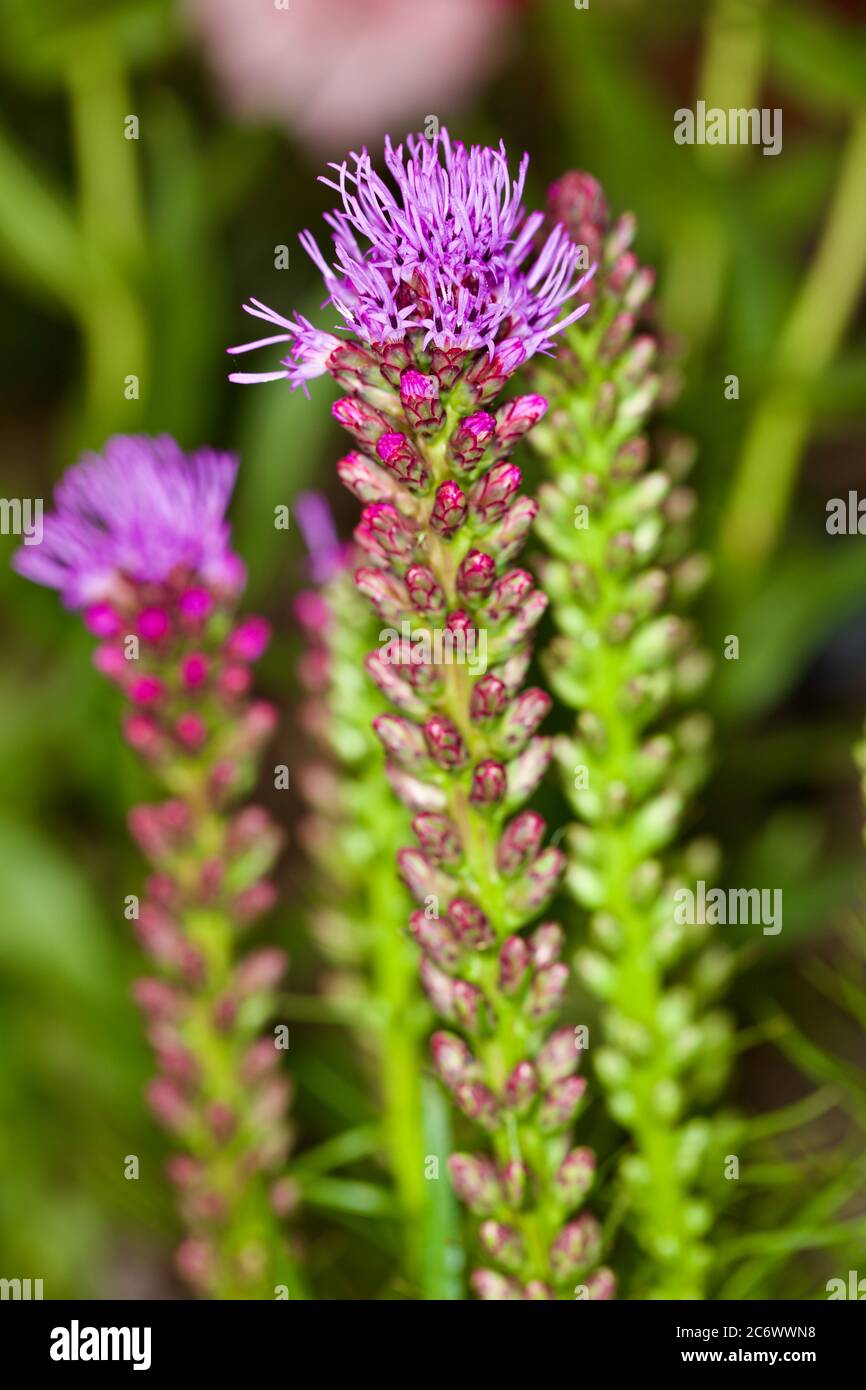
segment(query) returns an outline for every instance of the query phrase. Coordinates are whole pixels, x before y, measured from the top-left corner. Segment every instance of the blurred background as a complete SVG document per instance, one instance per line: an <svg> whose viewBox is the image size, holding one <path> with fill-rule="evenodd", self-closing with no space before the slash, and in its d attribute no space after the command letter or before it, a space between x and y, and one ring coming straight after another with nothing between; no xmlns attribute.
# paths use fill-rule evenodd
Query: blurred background
<svg viewBox="0 0 866 1390"><path fill-rule="evenodd" d="M318 179L328 160L438 121L458 137L532 153L527 201L539 206L548 183L568 168L586 168L602 181L613 209L638 215L640 259L657 267L663 330L680 343L683 391L669 418L699 440L700 529L716 570L703 617L718 664L710 698L720 731L717 768L696 819L723 844L726 881L784 889L784 932L745 949L732 1003L744 1025L743 1055L731 1098L753 1113L832 1089L833 1113L814 1143L825 1155L863 1151L865 994L849 986L866 953L850 927L860 913L864 861L858 781L849 750L866 713L866 539L826 533L827 501L866 487L866 337L862 293L866 260L866 4L854 0L554 0L43 0L0 0L0 398L4 497L48 497L61 469L114 432L171 432L188 448L207 442L241 451L243 468L233 514L236 544L251 566L251 597L275 622L277 639L263 667L263 690L285 710L277 759L291 766L303 740L292 719L300 641L290 607L306 576L298 533L274 530L273 509L312 485L330 494L344 535L354 512L332 482L341 446L325 382L307 399L283 386L230 387L224 348L252 336L240 306L248 294L330 326L315 273L296 240L332 203ZM174 1214L159 1171L164 1149L141 1100L150 1062L127 990L139 964L121 905L143 875L123 829L128 804L151 789L118 738L115 695L90 669L90 640L50 596L9 573L14 536L3 536L0 719L0 1275L44 1278L46 1297L174 1297ZM316 1024L314 1009L292 1036L302 1143L318 1142L372 1117L342 1030ZM329 1298L364 1297L388 1273L394 1233L360 1203L323 1223L315 1239L316 1276ZM753 146L677 146L673 113L701 99L711 106L781 108L784 148L773 158ZM318 967L303 934L305 868L289 837L282 904L269 927L292 950L295 991L314 990ZM862 1166L843 1183L829 1155L826 1222L846 1219L864 1186ZM766 1298L767 1270L741 1279L734 1292ZM143 1180L123 1179L124 1155L141 1156ZM739 636L739 661L722 660L724 637ZM289 825L300 809L290 793L276 811Z"/></svg>

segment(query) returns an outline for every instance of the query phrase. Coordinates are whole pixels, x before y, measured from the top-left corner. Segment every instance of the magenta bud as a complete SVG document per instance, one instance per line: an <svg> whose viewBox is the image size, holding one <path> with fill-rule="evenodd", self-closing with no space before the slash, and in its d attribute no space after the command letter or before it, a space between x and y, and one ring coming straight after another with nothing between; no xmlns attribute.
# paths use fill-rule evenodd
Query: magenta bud
<svg viewBox="0 0 866 1390"><path fill-rule="evenodd" d="M394 479L384 470L356 451L352 451L337 463L337 473L341 482L362 503L387 501L393 496L395 489Z"/></svg>
<svg viewBox="0 0 866 1390"><path fill-rule="evenodd" d="M555 1031L546 1041L536 1057L536 1066L541 1083L545 1089L573 1074L579 1068L580 1052L575 1031L568 1027L564 1027Z"/></svg>
<svg viewBox="0 0 866 1390"><path fill-rule="evenodd" d="M464 948L477 950L484 949L494 942L495 934L486 916L480 908L465 898L453 898L448 906L448 916L452 924L455 936Z"/></svg>
<svg viewBox="0 0 866 1390"><path fill-rule="evenodd" d="M582 171L568 171L549 187L547 198L547 208L550 219L563 225L573 243L580 246L587 245L592 260L597 259L602 238L607 230L609 219L608 207L600 184L589 174Z"/></svg>
<svg viewBox="0 0 866 1390"><path fill-rule="evenodd" d="M412 491L420 491L425 488L429 479L429 473L423 462L404 434L390 431L379 438L376 445L377 454L391 474Z"/></svg>
<svg viewBox="0 0 866 1390"><path fill-rule="evenodd" d="M503 1095L505 1105L518 1113L525 1113L531 1105L538 1091L538 1079L531 1063L524 1059L516 1065L506 1080Z"/></svg>
<svg viewBox="0 0 866 1390"><path fill-rule="evenodd" d="M518 338L509 338L499 344L492 358L485 352L478 353L465 374L465 381L480 404L489 401L499 393L510 376L521 366L527 355L525 346Z"/></svg>
<svg viewBox="0 0 866 1390"><path fill-rule="evenodd" d="M421 909L414 911L410 919L410 930L417 943L438 966L449 972L457 966L462 957L463 953L452 932L444 921L427 917Z"/></svg>
<svg viewBox="0 0 866 1390"><path fill-rule="evenodd" d="M552 699L542 688L532 687L523 691L507 710L503 719L500 734L503 747L512 754L519 752L536 731L551 709Z"/></svg>
<svg viewBox="0 0 866 1390"><path fill-rule="evenodd" d="M413 429L419 434L429 435L438 431L444 422L445 414L439 397L440 387L438 379L434 376L426 376L414 369L410 369L402 373L400 384L400 395L406 417Z"/></svg>
<svg viewBox="0 0 866 1390"><path fill-rule="evenodd" d="M434 345L431 354L431 366L443 390L450 390L456 383L463 371L467 356L466 350L458 347L445 347L441 348Z"/></svg>
<svg viewBox="0 0 866 1390"><path fill-rule="evenodd" d="M121 620L109 603L103 602L91 605L85 610L84 617L85 625L91 634L102 639L110 639L118 636L123 630L123 625Z"/></svg>
<svg viewBox="0 0 866 1390"><path fill-rule="evenodd" d="M473 773L469 800L476 805L494 805L501 801L505 794L507 786L507 777L504 764L492 759L486 759L475 766Z"/></svg>
<svg viewBox="0 0 866 1390"><path fill-rule="evenodd" d="M511 561L520 551L538 510L538 503L532 498L521 496L514 500L497 526L485 537L485 543L490 550L496 554L500 565L504 565Z"/></svg>
<svg viewBox="0 0 866 1390"><path fill-rule="evenodd" d="M454 983L453 998L456 1021L469 1033L477 1036L485 1029L488 1019L488 1010L484 994L478 987L462 979L456 979Z"/></svg>
<svg viewBox="0 0 866 1390"><path fill-rule="evenodd" d="M587 1084L584 1078L572 1076L552 1085L543 1097L538 1113L538 1125L543 1133L554 1133L565 1129L573 1122L586 1089Z"/></svg>
<svg viewBox="0 0 866 1390"><path fill-rule="evenodd" d="M375 373L377 364L371 354L355 342L341 341L328 356L326 366L328 373L342 386L347 389L355 389L370 379L371 374Z"/></svg>
<svg viewBox="0 0 866 1390"><path fill-rule="evenodd" d="M449 719L442 715L433 715L424 726L424 735L429 753L441 768L454 769L463 766L466 761L466 751L456 726Z"/></svg>
<svg viewBox="0 0 866 1390"><path fill-rule="evenodd" d="M280 982L288 964L288 959L284 951L274 947L264 947L248 955L238 966L235 972L233 984L236 995L241 998L273 989Z"/></svg>
<svg viewBox="0 0 866 1390"><path fill-rule="evenodd" d="M261 879L232 898L232 914L238 925L247 925L275 907L278 895L276 887L270 880Z"/></svg>
<svg viewBox="0 0 866 1390"><path fill-rule="evenodd" d="M497 849L497 861L500 872L508 876L516 874L535 858L545 833L545 820L535 811L524 811L514 818L504 830Z"/></svg>
<svg viewBox="0 0 866 1390"><path fill-rule="evenodd" d="M589 1147L580 1147L570 1151L560 1165L553 1179L554 1190L562 1203L569 1207L579 1206L593 1185L596 1165L595 1155Z"/></svg>
<svg viewBox="0 0 866 1390"><path fill-rule="evenodd" d="M143 675L131 680L128 692L132 702L142 706L151 706L160 702L166 691L163 683L158 677L151 675Z"/></svg>
<svg viewBox="0 0 866 1390"><path fill-rule="evenodd" d="M393 642L385 648L376 650L368 654L364 662L365 669L371 678L388 699L393 704L410 716L421 717L427 712L427 705L415 692L411 683L399 674L401 647L395 652Z"/></svg>
<svg viewBox="0 0 866 1390"><path fill-rule="evenodd" d="M199 715L192 713L185 713L176 720L174 727L175 734L180 743L189 750L196 750L205 744L208 734L207 726L204 721Z"/></svg>
<svg viewBox="0 0 866 1390"><path fill-rule="evenodd" d="M531 965L531 954L527 944L523 938L515 934L506 938L500 951L500 987L508 996L518 992L525 980Z"/></svg>
<svg viewBox="0 0 866 1390"><path fill-rule="evenodd" d="M203 1240L188 1238L181 1243L175 1254L175 1264L181 1276L189 1285L198 1290L206 1290L215 1273L216 1266L214 1254L211 1246Z"/></svg>
<svg viewBox="0 0 866 1390"><path fill-rule="evenodd" d="M499 1175L505 1201L512 1210L518 1210L523 1204L526 1194L529 1176L527 1167L523 1162L516 1160L511 1160L502 1167Z"/></svg>
<svg viewBox="0 0 866 1390"><path fill-rule="evenodd" d="M519 1269L525 1254L522 1241L516 1229L490 1218L481 1223L479 1230L480 1242L488 1254L507 1269L514 1271Z"/></svg>
<svg viewBox="0 0 866 1390"><path fill-rule="evenodd" d="M222 1102L214 1101L207 1106L205 1112L206 1121L217 1142L221 1144L226 1144L235 1132L236 1124L236 1116L230 1107Z"/></svg>
<svg viewBox="0 0 866 1390"><path fill-rule="evenodd" d="M589 1212L584 1212L561 1230L550 1248L550 1263L556 1277L561 1280L569 1278L582 1269L596 1264L601 1255L602 1243L601 1228L596 1218Z"/></svg>
<svg viewBox="0 0 866 1390"><path fill-rule="evenodd" d="M437 489L430 515L430 525L436 531L446 536L451 535L464 524L467 514L467 503L465 495L459 485L453 480L444 481Z"/></svg>
<svg viewBox="0 0 866 1390"><path fill-rule="evenodd" d="M142 610L139 614L137 621L138 634L147 641L158 642L167 635L170 629L170 618L163 608L153 607Z"/></svg>
<svg viewBox="0 0 866 1390"><path fill-rule="evenodd" d="M482 458L493 435L497 424L494 416L484 411L479 411L461 420L449 441L449 453L456 466L462 471L470 472Z"/></svg>
<svg viewBox="0 0 866 1390"><path fill-rule="evenodd" d="M227 654L231 659L247 662L255 662L260 658L266 649L270 639L271 631L270 623L264 617L254 616L247 619L234 629L226 641L225 648Z"/></svg>
<svg viewBox="0 0 866 1390"><path fill-rule="evenodd" d="M540 1280L531 1280L526 1285L524 1289L523 1297L525 1301L550 1301L555 1299L555 1295L554 1291L551 1287Z"/></svg>
<svg viewBox="0 0 866 1390"><path fill-rule="evenodd" d="M566 857L560 849L551 846L543 851L509 890L507 899L510 912L522 918L534 915L545 906L558 885L566 866Z"/></svg>
<svg viewBox="0 0 866 1390"><path fill-rule="evenodd" d="M496 563L492 556L472 548L461 563L457 573L457 588L462 597L467 598L471 597L477 599L486 597L491 591L496 575Z"/></svg>
<svg viewBox="0 0 866 1390"><path fill-rule="evenodd" d="M213 610L214 604L214 598L210 591L204 588L194 586L187 589L181 594L178 605L180 613L187 627L194 628L198 626L208 618Z"/></svg>
<svg viewBox="0 0 866 1390"><path fill-rule="evenodd" d="M360 523L355 529L354 535L359 545L369 553L384 560L408 561L411 557L414 539L396 508L390 502L368 504L363 510Z"/></svg>
<svg viewBox="0 0 866 1390"><path fill-rule="evenodd" d="M562 961L535 974L526 1003L526 1011L533 1022L539 1022L558 1010L563 1000L567 988L569 976L568 966Z"/></svg>
<svg viewBox="0 0 866 1390"><path fill-rule="evenodd" d="M542 418L546 411L548 403L543 396L531 394L518 397L508 402L497 411L496 420L496 441L499 448L505 453Z"/></svg>
<svg viewBox="0 0 866 1390"><path fill-rule="evenodd" d="M462 1038L455 1034L442 1030L433 1034L430 1045L433 1065L438 1076L449 1089L453 1089L462 1082L474 1080L477 1072L477 1064L471 1051Z"/></svg>
<svg viewBox="0 0 866 1390"><path fill-rule="evenodd" d="M499 1272L487 1269L476 1269L470 1277L470 1283L475 1294L481 1301L507 1301L522 1300L523 1295L521 1286L517 1280L507 1277Z"/></svg>
<svg viewBox="0 0 866 1390"><path fill-rule="evenodd" d="M534 964L537 969L544 969L558 961L562 953L565 939L562 927L557 922L547 922L542 924L533 932L530 941Z"/></svg>
<svg viewBox="0 0 866 1390"><path fill-rule="evenodd" d="M264 1036L252 1043L243 1055L240 1065L240 1074L243 1081L248 1084L255 1084L271 1073L278 1063L279 1053L273 1037Z"/></svg>
<svg viewBox="0 0 866 1390"><path fill-rule="evenodd" d="M416 816L412 823L413 830L418 838L422 850L427 858L436 865L456 865L462 860L462 847L458 832L453 822L443 815L427 812Z"/></svg>
<svg viewBox="0 0 866 1390"><path fill-rule="evenodd" d="M489 674L484 676L473 685L470 701L470 716L473 721L479 723L496 718L501 714L506 705L508 693L504 682L495 675Z"/></svg>
<svg viewBox="0 0 866 1390"><path fill-rule="evenodd" d="M525 800L533 793L545 774L552 758L552 745L549 738L537 737L532 739L522 753L508 765L508 796L512 804Z"/></svg>
<svg viewBox="0 0 866 1390"><path fill-rule="evenodd" d="M202 1165L188 1154L176 1154L169 1157L165 1164L165 1168L170 1181L180 1190L188 1190L201 1180L203 1173Z"/></svg>
<svg viewBox="0 0 866 1390"><path fill-rule="evenodd" d="M332 413L339 423L363 445L372 445L384 433L388 431L389 425L385 418L365 402L356 397L351 396L338 399L332 407Z"/></svg>
<svg viewBox="0 0 866 1390"><path fill-rule="evenodd" d="M616 259L608 278L608 289L619 295L637 272L639 263L634 253L629 250L624 250Z"/></svg>
<svg viewBox="0 0 866 1390"><path fill-rule="evenodd" d="M430 898L441 899L450 897L455 887L454 881L434 866L418 848L407 848L399 851L397 855L397 862L400 873L416 900L426 907Z"/></svg>
<svg viewBox="0 0 866 1390"><path fill-rule="evenodd" d="M545 612L549 602L548 596L541 589L535 589L528 597L512 621L508 632L509 640L515 645L520 643L529 636Z"/></svg>
<svg viewBox="0 0 866 1390"><path fill-rule="evenodd" d="M459 1199L476 1215L487 1215L495 1209L501 1197L495 1164L487 1158L463 1153L455 1153L448 1158L448 1167L454 1189Z"/></svg>
<svg viewBox="0 0 866 1390"><path fill-rule="evenodd" d="M596 1270L586 1278L585 1283L590 1301L604 1301L614 1299L616 1292L616 1276L607 1266Z"/></svg>
<svg viewBox="0 0 866 1390"><path fill-rule="evenodd" d="M201 686L208 678L208 664L207 659L202 653L194 653L184 658L181 667L181 674L184 685L189 689L195 689Z"/></svg>
<svg viewBox="0 0 866 1390"><path fill-rule="evenodd" d="M447 796L443 790L431 783L425 782L407 772L404 768L393 762L387 762L385 770L386 776L395 794L413 814L423 812L439 812L447 807Z"/></svg>
<svg viewBox="0 0 866 1390"><path fill-rule="evenodd" d="M135 1002L151 1019L158 1020L176 1021L184 1011L184 1000L180 992L165 982L154 978L144 977L133 982L131 993Z"/></svg>
<svg viewBox="0 0 866 1390"><path fill-rule="evenodd" d="M386 714L375 717L372 726L388 754L410 770L420 770L428 763L428 756L424 732L415 722L400 715Z"/></svg>
<svg viewBox="0 0 866 1390"><path fill-rule="evenodd" d="M399 388L401 375L411 364L411 353L405 341L395 341L379 345L376 350L381 373L392 387Z"/></svg>
<svg viewBox="0 0 866 1390"><path fill-rule="evenodd" d="M462 1081L456 1087L454 1093L456 1103L467 1117L489 1132L498 1128L500 1121L499 1107L496 1098L490 1089L480 1082Z"/></svg>
<svg viewBox="0 0 866 1390"><path fill-rule="evenodd" d="M149 1083L146 1092L148 1103L158 1123L168 1130L174 1132L182 1132L192 1121L192 1112L185 1094L180 1085L175 1081L163 1076L158 1076Z"/></svg>
<svg viewBox="0 0 866 1390"><path fill-rule="evenodd" d="M407 569L404 580L411 602L417 611L424 613L441 613L445 606L445 596L434 575L426 566L414 564Z"/></svg>
<svg viewBox="0 0 866 1390"><path fill-rule="evenodd" d="M499 623L518 612L534 588L533 577L526 571L520 569L511 571L498 580L494 586L487 609L490 620L494 623Z"/></svg>
<svg viewBox="0 0 866 1390"><path fill-rule="evenodd" d="M381 616L390 619L398 619L408 606L408 598L405 588L397 578L385 570L363 567L356 571L354 578L356 587L374 606Z"/></svg>
<svg viewBox="0 0 866 1390"><path fill-rule="evenodd" d="M470 495L470 507L484 525L492 525L501 520L507 511L511 497L519 489L522 479L521 469L515 464L507 461L503 461L493 465L474 487Z"/></svg>
<svg viewBox="0 0 866 1390"><path fill-rule="evenodd" d="M429 956L425 954L421 959L419 970L422 986L435 1011L448 1021L456 1020L454 997L454 980L433 963Z"/></svg>

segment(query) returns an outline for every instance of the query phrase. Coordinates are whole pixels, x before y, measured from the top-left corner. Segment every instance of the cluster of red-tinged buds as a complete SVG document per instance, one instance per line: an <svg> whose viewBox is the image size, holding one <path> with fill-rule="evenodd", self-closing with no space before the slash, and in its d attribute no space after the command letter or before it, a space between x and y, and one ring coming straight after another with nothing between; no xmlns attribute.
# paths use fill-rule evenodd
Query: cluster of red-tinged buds
<svg viewBox="0 0 866 1390"><path fill-rule="evenodd" d="M165 766L180 758L205 759L217 769L222 791L242 771L276 727L276 711L269 703L249 699L252 686L251 666L261 657L269 642L270 626L264 618L254 616L235 622L233 615L237 594L217 590L180 573L173 581L157 586L118 582L112 600L94 604L85 611L86 626L101 640L94 655L95 666L122 689L131 707L124 723L124 737L137 753L156 766Z"/></svg>
<svg viewBox="0 0 866 1390"><path fill-rule="evenodd" d="M267 875L281 848L282 836L264 808L248 806L220 822L219 831L191 801L170 800L160 804L135 806L129 817L132 834L153 868L147 894L131 915L138 940L161 974L136 980L132 993L143 1013L159 1071L148 1087L148 1100L156 1118L184 1148L169 1161L169 1173L178 1190L181 1213L189 1234L178 1253L179 1267L196 1289L206 1294L225 1273L220 1252L221 1232L230 1225L233 1210L252 1180L265 1182L275 1215L285 1215L292 1205L279 1173L290 1151L291 1132L287 1116L291 1098L290 1083L280 1067L283 1044L277 1034L259 1036L260 1021L273 1011L274 998L288 964L283 951L265 946L238 957L234 944L242 931L275 903L275 889ZM206 918L212 926L209 932L196 927ZM245 1273L239 1265L234 1274L242 1285Z"/></svg>

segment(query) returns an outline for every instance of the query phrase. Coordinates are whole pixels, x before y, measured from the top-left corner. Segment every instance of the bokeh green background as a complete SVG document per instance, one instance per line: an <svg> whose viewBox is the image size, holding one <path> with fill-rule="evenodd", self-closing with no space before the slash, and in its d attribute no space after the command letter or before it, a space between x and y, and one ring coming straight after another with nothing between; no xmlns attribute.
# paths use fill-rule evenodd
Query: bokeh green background
<svg viewBox="0 0 866 1390"><path fill-rule="evenodd" d="M860 901L863 856L851 743L866 710L866 538L826 535L825 502L866 484L866 335L861 296L866 250L866 9L854 0L592 0L585 11L566 0L498 6L505 54L459 106L408 107L392 135L421 127L432 112L459 137L506 142L512 155L531 151L530 201L566 167L586 167L603 182L613 208L637 213L641 259L658 267L663 330L681 343L684 390L669 418L700 442L701 535L717 567L704 618L717 656L728 633L740 637L740 661L719 662L710 697L720 726L718 766L696 821L723 842L727 882L784 888L785 931L746 956L733 1001L747 1029L781 1007L852 1066L840 1079L865 1114L862 1041L838 1011L829 1014L805 979L815 962L837 960L837 935ZM224 346L253 336L239 306L247 295L317 316L321 294L296 235L317 224L332 195L315 181L330 153L297 140L289 123L239 120L224 109L200 40L170 0L0 0L0 317L3 495L47 498L62 468L113 432L173 432L187 447L206 442L239 449L244 463L233 515L237 545L250 564L252 597L275 622L278 636L263 668L263 687L284 709L280 760L297 764L301 740L292 723L298 645L290 603L303 577L299 536L273 529L273 508L313 485L330 493L345 533L352 513L331 482L339 445L324 382L307 399L283 386L229 387ZM165 1151L141 1100L150 1064L127 989L140 963L121 906L143 873L123 831L126 808L149 787L118 738L115 694L91 672L89 639L53 599L8 572L14 537L3 537L0 774L0 1275L44 1278L47 1296L176 1296L169 1254L176 1227L158 1166ZM331 1029L299 1026L293 1049L304 1143L370 1118L346 1042ZM673 141L673 112L703 97L710 105L782 108L784 150L772 159L751 147L679 147ZM329 1297L357 1296L388 1251L357 1212L317 1236L316 1267ZM804 1094L803 1075L768 1042L747 1052L733 1094L756 1110ZM314 988L317 968L302 933L306 889L299 853L290 846L272 932L291 946L297 989ZM418 44L437 19L436 1L394 0L418 11ZM141 1156L143 1180L123 1180L123 1155ZM289 826L299 807L291 795L275 809ZM359 120L352 147L379 137ZM275 247L290 247L290 268L275 269ZM139 139L122 136L129 114L139 117ZM728 375L739 377L739 399L725 399ZM139 377L140 399L126 399L124 382ZM335 6L333 46L344 42Z"/></svg>

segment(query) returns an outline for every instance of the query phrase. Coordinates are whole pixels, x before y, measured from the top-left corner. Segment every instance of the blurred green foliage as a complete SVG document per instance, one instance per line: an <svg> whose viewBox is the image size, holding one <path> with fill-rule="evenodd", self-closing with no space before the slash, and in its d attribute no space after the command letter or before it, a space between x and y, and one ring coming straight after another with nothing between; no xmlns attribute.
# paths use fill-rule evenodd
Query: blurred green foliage
<svg viewBox="0 0 866 1390"><path fill-rule="evenodd" d="M699 438L703 538L719 573L704 618L720 660L712 698L720 728L717 773L700 808L701 824L723 841L727 880L784 887L786 931L743 948L743 970L733 1002L746 1025L772 1030L794 994L809 1046L761 1047L739 1074L736 1100L763 1112L829 1082L838 1132L820 1160L828 1174L801 1223L777 1237L788 1250L840 1222L843 1229L864 1175L838 1169L853 1125L862 1123L863 1029L844 1072L815 1062L832 1053L833 1026L798 984L804 966L835 970L837 929L863 886L859 807L847 752L866 702L866 555L861 538L828 538L824 505L863 478L866 348L861 294L866 250L866 27L861 6L841 0L610 1L580 12L564 0L541 0L518 7L510 56L470 110L437 112L453 131L532 152L531 199L566 167L586 167L603 182L613 207L637 212L641 258L659 267L664 331L682 341L684 391L670 419ZM330 202L313 159L276 127L238 125L219 107L201 52L172 0L0 0L0 295L5 495L46 496L63 466L114 431L170 431L189 447L206 441L240 448L244 464L234 513L239 547L250 563L252 598L274 617L280 635L265 667L265 689L287 712L279 744L288 764L303 742L292 723L298 643L289 608L301 575L297 538L272 527L273 509L313 482L329 491L347 530L352 511L331 482L339 444L323 385L308 400L279 386L245 390L226 386L224 347L247 336L240 305L246 294L315 316L320 292L296 240ZM139 963L120 906L143 872L124 836L125 809L147 786L119 743L114 699L90 671L88 642L47 594L30 590L0 567L6 661L0 683L0 882L0 1036L3 1056L0 1227L2 1273L45 1278L48 1297L173 1290L169 1252L175 1226L159 1165L165 1151L140 1100L149 1062L127 989ZM364 1297L389 1278L396 1240L363 1142L338 1185L323 1172L318 1197L329 1215L314 1240L314 1278L329 1297ZM312 1146L373 1119L343 1031L311 1024L298 1026L299 1125ZM748 147L680 147L673 143L673 111L701 97L718 106L767 105L784 109L784 150L774 159ZM774 1254L757 1226L730 1255L729 1296L813 1295L815 1278ZM317 965L302 936L303 866L290 848L274 933L292 945L295 992L315 988ZM785 1185L762 1209L781 1230ZM723 635L740 635L740 661L721 661ZM142 1157L142 1180L123 1181L123 1155ZM291 246L290 270L275 270L274 248ZM724 398L727 374L739 376L739 400ZM122 138L128 115L139 117L139 139ZM406 110L405 129L420 127L428 113ZM128 376L139 377L139 399L123 394Z"/></svg>

